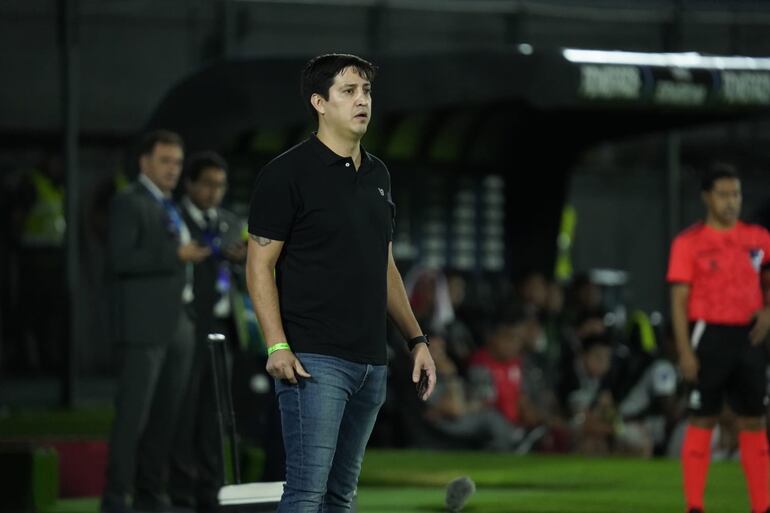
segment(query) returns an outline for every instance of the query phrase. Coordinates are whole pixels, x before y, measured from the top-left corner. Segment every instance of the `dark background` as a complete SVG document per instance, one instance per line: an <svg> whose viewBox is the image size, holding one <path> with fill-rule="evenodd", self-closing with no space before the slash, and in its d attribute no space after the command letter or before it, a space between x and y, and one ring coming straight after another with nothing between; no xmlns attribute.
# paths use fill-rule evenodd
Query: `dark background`
<svg viewBox="0 0 770 513"><path fill-rule="evenodd" d="M666 313L665 266L672 234L701 216L696 182L699 170L713 159L735 161L744 175L744 216L759 220L769 201L770 89L760 79L754 102L738 105L722 102L713 83L708 102L698 106L657 104L648 97L632 101L588 99L580 94L581 69L560 56L564 47L647 52L693 52L761 57L770 55L770 4L750 1L590 1L421 0L405 1L4 0L0 5L0 176L6 207L20 179L48 155L59 155L73 186L69 226L76 228L68 251L69 301L72 323L57 328L72 335L67 368L71 387L62 389L52 373L26 373L3 361L3 350L18 333L12 307L23 284L8 244L0 248L0 405L110 400L114 364L104 285L103 209L116 173L130 178L135 172L131 147L142 130L160 126L179 130L193 149L212 148L225 154L233 167L228 205L237 212L245 212L252 180L262 163L302 138L309 130L297 91L300 65L319 52L351 52L371 59L382 67L375 88L375 118L364 144L390 165L399 215L395 251L404 270L418 261L458 268L478 279L506 282L527 268L552 273L562 207L574 205L578 218L572 254L575 271L609 268L626 272L622 296L627 307ZM459 224L473 225L472 235L453 232Z"/></svg>

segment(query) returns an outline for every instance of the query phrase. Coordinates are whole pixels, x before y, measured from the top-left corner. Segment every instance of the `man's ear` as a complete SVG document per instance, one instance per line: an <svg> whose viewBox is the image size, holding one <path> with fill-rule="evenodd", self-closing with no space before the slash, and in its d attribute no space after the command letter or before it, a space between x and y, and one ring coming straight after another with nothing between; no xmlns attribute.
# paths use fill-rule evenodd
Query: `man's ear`
<svg viewBox="0 0 770 513"><path fill-rule="evenodd" d="M318 114L321 116L325 114L325 104L326 100L318 93L314 93L311 95L310 102L311 104Z"/></svg>

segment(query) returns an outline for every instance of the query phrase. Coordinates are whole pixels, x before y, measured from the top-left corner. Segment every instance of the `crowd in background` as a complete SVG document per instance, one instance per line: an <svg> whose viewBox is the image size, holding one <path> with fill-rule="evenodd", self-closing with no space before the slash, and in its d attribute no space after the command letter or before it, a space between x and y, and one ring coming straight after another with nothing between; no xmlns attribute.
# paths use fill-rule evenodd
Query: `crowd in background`
<svg viewBox="0 0 770 513"><path fill-rule="evenodd" d="M408 274L406 281L415 313L430 336L438 377L438 388L428 403L417 402L405 379L392 379L388 403L384 409L382 422L389 423L392 430L381 429L380 435L397 434L385 443L420 447L493 450L519 453L540 452L575 452L588 455L678 456L686 410L686 391L676 369L670 331L657 319L638 311L623 318L614 314L603 295L603 288L583 274L576 277L566 286L550 280L540 272L525 272L511 283L496 287L467 278L461 274L417 267ZM734 456L737 447L731 415L726 410L715 440L717 458ZM391 337L392 373L408 373L408 357L395 334Z"/></svg>
<svg viewBox="0 0 770 513"><path fill-rule="evenodd" d="M429 338L438 373L438 388L428 403L419 402L404 376L411 371L406 346L393 329L390 338L391 379L388 400L381 413L372 444L444 448L469 448L518 452L577 452L585 454L677 455L685 413L684 390L677 372L669 331L659 319L652 320L641 311L622 319L613 315L611 302L586 273L563 285L538 272L524 272L505 284L498 278L421 267L418 262L405 276L413 310ZM0 363L5 374L61 370L66 336L66 289L64 279L64 195L60 161L50 156L34 171L12 175L19 179L3 184L4 236L7 242L2 258L16 266L15 281L7 278L2 300L6 318ZM110 198L121 185L120 180L110 180L106 187L96 187L92 208L88 208L89 230L85 236L106 239L106 213ZM723 455L732 456L737 448L730 414L726 411L717 443ZM257 374L262 360L258 350L243 353L248 362L236 363L236 373ZM248 438L264 438L265 427L253 428L253 412L240 412ZM241 404L274 408L273 402L247 399ZM236 387L245 387L250 377L236 376ZM259 422L273 422L274 415L264 414ZM766 281L766 296L770 298L770 280ZM236 388L236 397L250 395ZM270 426L266 432L277 434Z"/></svg>

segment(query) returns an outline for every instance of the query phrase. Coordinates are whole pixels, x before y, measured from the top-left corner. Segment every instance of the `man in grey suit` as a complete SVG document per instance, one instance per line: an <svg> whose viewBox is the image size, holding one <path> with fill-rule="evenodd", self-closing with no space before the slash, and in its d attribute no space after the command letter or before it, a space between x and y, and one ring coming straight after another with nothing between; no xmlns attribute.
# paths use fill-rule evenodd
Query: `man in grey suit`
<svg viewBox="0 0 770 513"><path fill-rule="evenodd" d="M184 183L186 194L180 202L183 218L191 233L192 238L211 250L211 256L194 266L194 306L196 322L196 346L191 375L180 415L170 469L169 494L173 505L180 509L205 513L217 511L217 492L222 484L221 444L216 413L216 400L211 358L207 343L207 334L214 332L226 334L229 341L234 341L236 332L233 313L233 294L237 293L236 284L243 271L246 249L243 238L244 222L235 215L220 206L227 188L227 165L224 159L214 152L200 152L187 160Z"/></svg>
<svg viewBox="0 0 770 513"><path fill-rule="evenodd" d="M171 510L165 492L169 453L181 401L190 371L194 346L193 326L186 305L192 301L192 265L208 257L210 250L191 241L189 231L170 196L180 177L183 158L182 138L172 132L158 131L147 135L140 146L140 174L137 180L114 198L110 210L109 259L115 280L114 312L118 338L123 350L116 403L116 414L111 435L106 484L100 510L105 513L124 513L128 511L127 494L133 491L133 511L161 512Z"/></svg>

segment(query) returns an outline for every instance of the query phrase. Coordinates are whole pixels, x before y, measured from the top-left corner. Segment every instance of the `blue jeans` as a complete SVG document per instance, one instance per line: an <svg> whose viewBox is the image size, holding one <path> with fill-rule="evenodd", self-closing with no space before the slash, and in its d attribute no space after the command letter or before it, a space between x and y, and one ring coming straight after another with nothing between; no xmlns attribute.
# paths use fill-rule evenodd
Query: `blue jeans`
<svg viewBox="0 0 770 513"><path fill-rule="evenodd" d="M355 493L365 449L379 410L385 399L387 366L362 364L320 354L298 353L297 357L312 377L308 379L299 378L297 386L276 379L276 392L280 407L286 456L286 483L277 513L349 513Z"/></svg>

